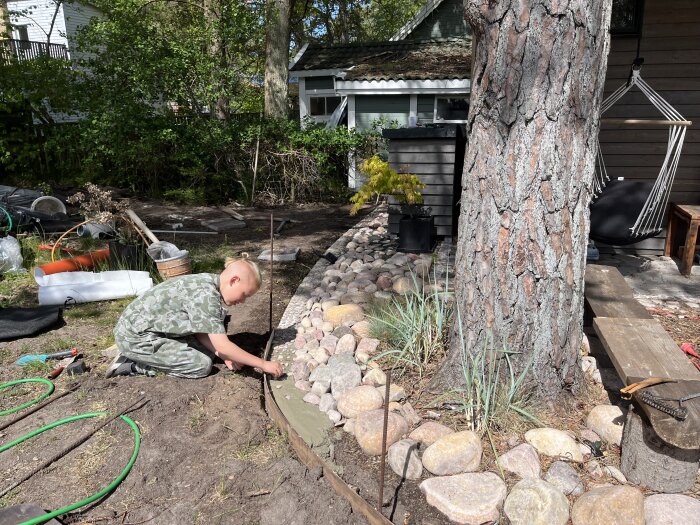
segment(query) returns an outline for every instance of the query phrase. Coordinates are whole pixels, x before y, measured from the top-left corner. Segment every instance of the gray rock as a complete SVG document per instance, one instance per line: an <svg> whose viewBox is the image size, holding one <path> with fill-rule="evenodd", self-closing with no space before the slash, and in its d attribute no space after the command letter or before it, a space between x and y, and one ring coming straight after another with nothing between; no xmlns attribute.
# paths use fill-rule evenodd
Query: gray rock
<svg viewBox="0 0 700 525"><path fill-rule="evenodd" d="M365 375L362 380L362 384L374 386L381 386L386 384L386 375L380 368L375 368L368 371Z"/></svg>
<svg viewBox="0 0 700 525"><path fill-rule="evenodd" d="M685 495L675 494L656 494L647 497L644 502L645 525L700 525L700 500Z"/></svg>
<svg viewBox="0 0 700 525"><path fill-rule="evenodd" d="M620 407L613 405L598 405L591 410L586 420L586 427L593 431L601 437L606 442L620 446L625 418L625 414Z"/></svg>
<svg viewBox="0 0 700 525"><path fill-rule="evenodd" d="M334 423L338 423L341 421L342 417L340 413L338 411L334 410L328 410L327 414L330 420Z"/></svg>
<svg viewBox="0 0 700 525"><path fill-rule="evenodd" d="M559 489L540 479L528 478L520 481L513 487L504 504L504 512L512 525L565 525L569 518L569 504L567 498Z"/></svg>
<svg viewBox="0 0 700 525"><path fill-rule="evenodd" d="M571 511L571 518L573 525L610 524L645 525L644 508L644 499L642 494L638 489L627 486L607 486L593 489L579 497L574 504Z"/></svg>
<svg viewBox="0 0 700 525"><path fill-rule="evenodd" d="M361 379L361 371L360 367L354 363L342 363L332 366L333 374L331 380L331 391L336 397L343 392L360 385Z"/></svg>
<svg viewBox="0 0 700 525"><path fill-rule="evenodd" d="M551 465L544 478L548 482L559 489L566 495L578 496L584 492L584 485L576 470L567 463L563 461L554 461Z"/></svg>
<svg viewBox="0 0 700 525"><path fill-rule="evenodd" d="M355 362L354 358L352 354L346 353L342 353L340 354L335 354L330 357L328 362L328 366L332 368L337 366L341 364L354 364Z"/></svg>
<svg viewBox="0 0 700 525"><path fill-rule="evenodd" d="M318 405L320 401L320 399L318 395L312 392L308 392L303 398L303 402L304 401L310 404Z"/></svg>
<svg viewBox="0 0 700 525"><path fill-rule="evenodd" d="M586 470L591 477L595 479L601 479L604 475L602 467L597 460L590 460L586 465Z"/></svg>
<svg viewBox="0 0 700 525"><path fill-rule="evenodd" d="M291 374L295 379L297 381L301 381L308 380L311 372L311 370L307 362L299 361L294 361L292 365L290 370Z"/></svg>
<svg viewBox="0 0 700 525"><path fill-rule="evenodd" d="M310 391L311 387L312 386L310 381L296 381L295 383L295 387L300 390L307 392Z"/></svg>
<svg viewBox="0 0 700 525"><path fill-rule="evenodd" d="M541 472L541 465L537 451L530 444L524 443L515 447L498 458L497 462L502 469L516 475L520 478L540 478Z"/></svg>
<svg viewBox="0 0 700 525"><path fill-rule="evenodd" d="M607 465L603 467L603 472L622 484L626 484L627 480L623 473L616 467L611 465Z"/></svg>
<svg viewBox="0 0 700 525"><path fill-rule="evenodd" d="M348 334L353 334L352 328L345 326L339 326L333 330L332 335L339 339Z"/></svg>
<svg viewBox="0 0 700 525"><path fill-rule="evenodd" d="M342 353L354 353L356 346L356 342L354 336L351 334L346 334L338 340L335 348L335 352L339 354Z"/></svg>
<svg viewBox="0 0 700 525"><path fill-rule="evenodd" d="M335 335L330 334L324 336L319 343L320 347L327 351L330 355L334 353L337 345L338 339Z"/></svg>
<svg viewBox="0 0 700 525"><path fill-rule="evenodd" d="M440 438L428 447L423 454L422 460L425 468L434 475L442 476L475 471L479 468L482 456L482 450L481 441L475 433L470 431L463 431L446 435Z"/></svg>
<svg viewBox="0 0 700 525"><path fill-rule="evenodd" d="M387 461L394 472L399 476L406 479L415 480L421 477L423 470L423 466L418 451L418 442L408 439L403 439L393 444L388 450Z"/></svg>
<svg viewBox="0 0 700 525"><path fill-rule="evenodd" d="M325 381L330 382L332 375L332 370L328 366L320 365L312 371L309 377L309 381L313 382L318 381Z"/></svg>
<svg viewBox="0 0 700 525"><path fill-rule="evenodd" d="M311 392L319 396L320 396L330 391L331 383L327 381L316 380L313 384L311 388Z"/></svg>
<svg viewBox="0 0 700 525"><path fill-rule="evenodd" d="M505 483L496 474L489 472L483 473L468 473L450 476L431 478L423 481L419 486L420 490L425 494L428 504L435 507L453 522L466 525L479 525L496 521L500 516L500 509L506 496L507 490Z"/></svg>
<svg viewBox="0 0 700 525"><path fill-rule="evenodd" d="M323 348L320 347L309 353L317 363L321 364L325 364L329 359L329 355L327 351Z"/></svg>
<svg viewBox="0 0 700 525"><path fill-rule="evenodd" d="M337 406L337 403L335 399L332 394L328 393L324 393L324 394L320 396L319 406L319 410L323 412L327 412L330 410L335 410Z"/></svg>
<svg viewBox="0 0 700 525"><path fill-rule="evenodd" d="M380 343L379 339L364 337L359 343L357 346L357 352L367 354L371 356L375 353Z"/></svg>

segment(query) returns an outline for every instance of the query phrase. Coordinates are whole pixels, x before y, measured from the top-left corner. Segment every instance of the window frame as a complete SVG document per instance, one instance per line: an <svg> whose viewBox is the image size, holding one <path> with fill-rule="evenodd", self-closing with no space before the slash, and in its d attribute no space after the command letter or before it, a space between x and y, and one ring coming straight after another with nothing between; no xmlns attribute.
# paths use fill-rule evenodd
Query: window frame
<svg viewBox="0 0 700 525"><path fill-rule="evenodd" d="M470 98L469 96L455 95L437 95L437 93L434 97L433 123L449 123L462 124L467 123L468 119L468 109L467 114L463 120L452 120L438 119L438 113L437 115L438 105L438 99L460 99L465 100L468 107Z"/></svg>

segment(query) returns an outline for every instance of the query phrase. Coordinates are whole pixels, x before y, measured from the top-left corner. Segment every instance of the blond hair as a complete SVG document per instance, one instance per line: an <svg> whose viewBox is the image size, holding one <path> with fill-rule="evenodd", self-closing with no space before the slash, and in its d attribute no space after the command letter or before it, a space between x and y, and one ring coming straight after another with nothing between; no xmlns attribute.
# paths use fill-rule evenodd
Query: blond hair
<svg viewBox="0 0 700 525"><path fill-rule="evenodd" d="M235 263L242 262L247 264L255 280L258 290L262 284L262 280L261 273L259 267L256 262L249 259L249 253L243 252L240 257L226 257L224 267L227 268L231 265Z"/></svg>

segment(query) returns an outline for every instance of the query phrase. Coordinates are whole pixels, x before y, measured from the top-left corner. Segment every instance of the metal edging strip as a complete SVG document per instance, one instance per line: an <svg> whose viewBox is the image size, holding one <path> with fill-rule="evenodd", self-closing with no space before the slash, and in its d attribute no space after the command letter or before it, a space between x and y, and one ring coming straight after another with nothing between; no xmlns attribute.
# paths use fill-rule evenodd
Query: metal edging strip
<svg viewBox="0 0 700 525"><path fill-rule="evenodd" d="M263 374L263 380L266 410L269 416L275 423L278 428L287 435L290 444L301 461L308 468L322 467L324 476L336 493L345 498L350 504L354 511L363 515L371 525L392 525L392 523L345 483L333 470L331 466L323 460L311 449L290 424L276 402L270 384L269 374ZM270 358L275 332L274 328L268 340L264 356L266 360Z"/></svg>

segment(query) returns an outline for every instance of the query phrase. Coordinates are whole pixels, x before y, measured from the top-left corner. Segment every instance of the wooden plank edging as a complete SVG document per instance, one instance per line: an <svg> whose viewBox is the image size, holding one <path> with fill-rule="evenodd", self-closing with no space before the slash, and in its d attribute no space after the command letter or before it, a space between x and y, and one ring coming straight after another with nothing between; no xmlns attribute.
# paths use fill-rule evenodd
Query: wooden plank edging
<svg viewBox="0 0 700 525"><path fill-rule="evenodd" d="M263 374L263 380L266 412L280 430L286 434L290 444L304 465L308 468L322 467L324 476L336 493L345 498L350 504L354 511L364 516L371 525L392 525L392 523L345 483L333 470L331 466L318 456L304 441L288 421L277 404L270 383L270 378L268 374ZM275 334L274 328L268 340L264 356L266 360L271 356L273 339Z"/></svg>

